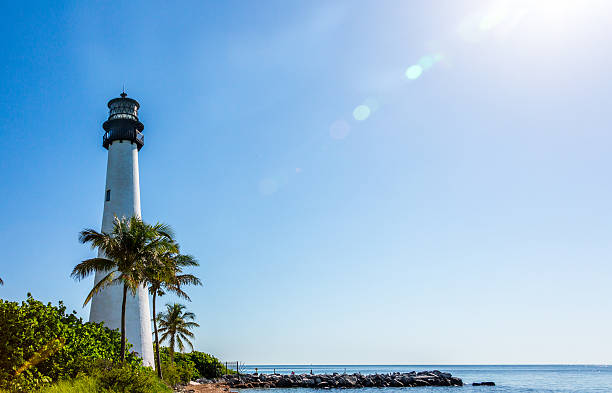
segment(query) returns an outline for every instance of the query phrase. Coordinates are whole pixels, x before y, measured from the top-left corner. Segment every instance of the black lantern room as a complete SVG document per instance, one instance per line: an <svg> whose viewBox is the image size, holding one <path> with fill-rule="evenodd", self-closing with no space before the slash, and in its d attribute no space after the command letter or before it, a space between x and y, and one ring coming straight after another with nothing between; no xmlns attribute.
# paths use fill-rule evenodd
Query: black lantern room
<svg viewBox="0 0 612 393"><path fill-rule="evenodd" d="M103 127L105 131L103 138L103 147L107 149L115 141L124 141L136 144L139 150L144 146L144 136L142 133L144 126L138 119L138 114L139 104L135 99L127 98L127 94L123 91L120 98L114 98L108 102L109 114L108 120L103 123Z"/></svg>

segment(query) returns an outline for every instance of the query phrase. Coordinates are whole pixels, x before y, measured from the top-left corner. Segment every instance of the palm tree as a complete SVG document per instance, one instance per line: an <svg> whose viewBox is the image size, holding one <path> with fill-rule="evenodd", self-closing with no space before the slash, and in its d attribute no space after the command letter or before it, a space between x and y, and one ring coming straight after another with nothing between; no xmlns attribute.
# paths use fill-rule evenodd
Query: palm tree
<svg viewBox="0 0 612 393"><path fill-rule="evenodd" d="M143 222L139 217L133 217L119 219L115 217L113 229L111 233L98 232L93 229L86 229L80 232L80 242L85 244L90 242L92 249L98 249L100 257L85 260L75 266L71 274L74 279L81 280L88 276L96 271L108 272L105 277L95 284L85 300L83 307L87 304L95 294L111 284L123 284L123 293L121 313L121 361L125 360L125 312L128 289L134 296L143 282L143 269L145 262L157 254L173 248L172 231L167 225L161 224L150 225Z"/></svg>
<svg viewBox="0 0 612 393"><path fill-rule="evenodd" d="M174 362L174 351L175 343L178 347L179 351L183 351L186 343L193 351L193 345L190 340L194 335L190 330L201 325L193 321L196 315L191 312L184 312L185 306L181 304L175 303L173 304L166 304L166 313L159 313L156 317L160 326L159 332L162 333L161 341L168 340L169 344L171 362Z"/></svg>
<svg viewBox="0 0 612 393"><path fill-rule="evenodd" d="M159 347L159 340L156 313L156 296L162 296L167 292L171 292L189 301L190 297L181 288L182 285L201 285L200 279L193 275L189 274L182 274L182 267L193 266L199 266L199 264L193 256L187 255L182 255L178 253L178 246L176 243L176 250L166 252L158 254L157 258L148 261L144 274L145 283L149 286L149 291L152 296L153 318L155 345L155 359L158 377L162 379L162 374Z"/></svg>

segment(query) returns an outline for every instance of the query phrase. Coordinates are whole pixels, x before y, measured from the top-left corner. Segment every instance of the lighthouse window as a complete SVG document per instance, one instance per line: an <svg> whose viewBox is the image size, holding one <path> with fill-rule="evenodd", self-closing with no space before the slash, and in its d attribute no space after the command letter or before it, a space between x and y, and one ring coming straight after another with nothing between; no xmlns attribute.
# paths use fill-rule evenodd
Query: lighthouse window
<svg viewBox="0 0 612 393"><path fill-rule="evenodd" d="M110 190L106 190L105 202L106 201L110 201L110 194L111 190L109 189Z"/></svg>

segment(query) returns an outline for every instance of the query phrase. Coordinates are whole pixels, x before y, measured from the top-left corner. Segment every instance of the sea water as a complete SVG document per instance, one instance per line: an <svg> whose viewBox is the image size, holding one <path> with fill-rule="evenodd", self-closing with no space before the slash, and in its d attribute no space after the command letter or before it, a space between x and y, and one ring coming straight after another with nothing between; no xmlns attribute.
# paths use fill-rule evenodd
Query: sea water
<svg viewBox="0 0 612 393"><path fill-rule="evenodd" d="M359 373L366 374L436 370L447 372L462 379L465 387L368 388L354 389L330 389L338 393L413 393L429 392L436 393L459 392L463 393L482 392L511 393L543 392L550 393L589 393L612 392L612 366L584 365L463 365L459 366L439 365L308 365L249 365L241 368L241 372L254 373L256 366L259 373L270 374L274 372L282 374L289 374L293 371L297 374L309 374L312 369L313 374L349 373ZM496 387L472 387L472 382L492 381L496 383ZM295 393L296 389L280 389L274 389L274 393ZM261 389L240 389L244 393L261 393ZM322 391L314 389L299 388L298 391Z"/></svg>

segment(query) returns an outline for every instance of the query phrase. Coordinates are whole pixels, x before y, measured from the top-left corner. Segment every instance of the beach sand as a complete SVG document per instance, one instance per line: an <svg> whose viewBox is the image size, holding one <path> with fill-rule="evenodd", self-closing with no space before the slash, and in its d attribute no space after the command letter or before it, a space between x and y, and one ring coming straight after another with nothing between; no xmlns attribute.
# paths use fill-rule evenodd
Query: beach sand
<svg viewBox="0 0 612 393"><path fill-rule="evenodd" d="M210 384L190 385L184 386L182 392L187 393L236 393L236 391L231 389L225 384L217 383Z"/></svg>

